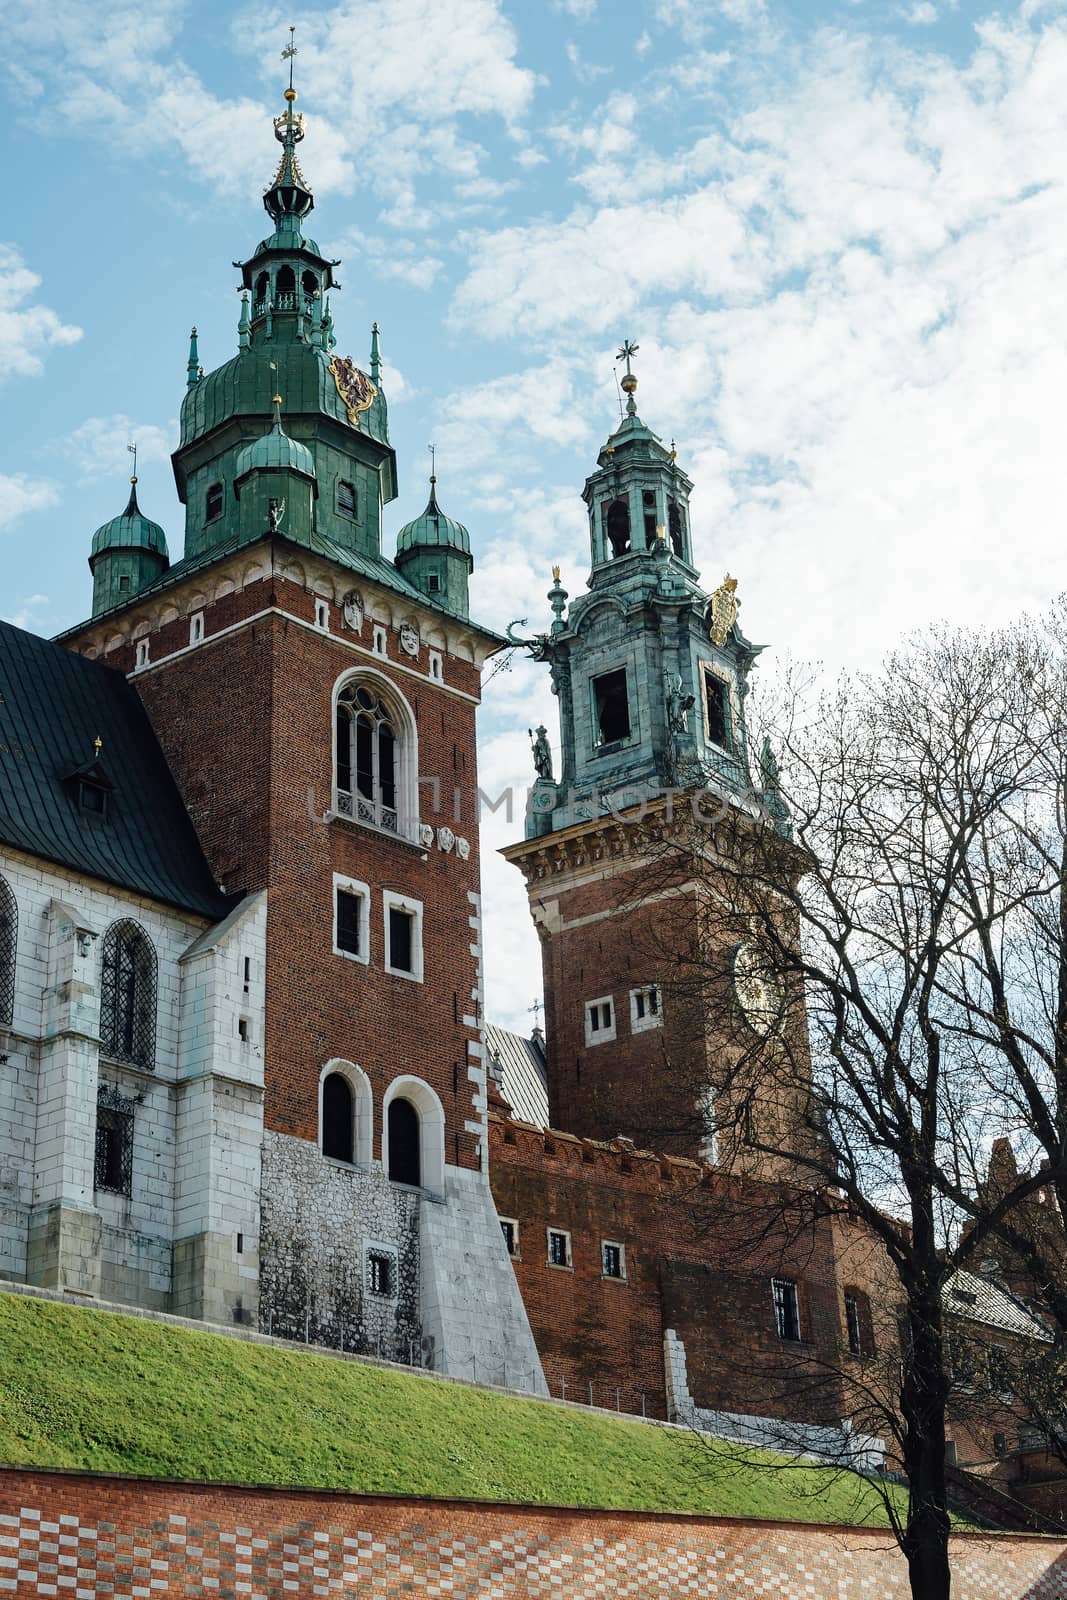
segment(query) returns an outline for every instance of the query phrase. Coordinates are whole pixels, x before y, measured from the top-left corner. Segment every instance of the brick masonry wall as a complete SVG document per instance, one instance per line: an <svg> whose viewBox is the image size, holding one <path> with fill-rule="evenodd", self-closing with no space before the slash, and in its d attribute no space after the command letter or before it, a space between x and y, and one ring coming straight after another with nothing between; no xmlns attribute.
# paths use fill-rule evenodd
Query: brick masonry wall
<svg viewBox="0 0 1067 1600"><path fill-rule="evenodd" d="M638 1513L378 1497L131 1480L112 1477L6 1471L0 1474L0 1592L26 1596L73 1596L75 1600L132 1600L136 1596L214 1596L221 1600L286 1600L290 1596L372 1593L387 1599L415 1594L497 1600L519 1596L550 1596L565 1600L595 1600L607 1594L645 1599L697 1594L717 1598L751 1591L789 1600L904 1600L909 1591L905 1564L889 1534L868 1530ZM1012 1536L956 1536L951 1542L954 1600L1060 1600L1067 1591L1067 1544L1060 1540Z"/></svg>

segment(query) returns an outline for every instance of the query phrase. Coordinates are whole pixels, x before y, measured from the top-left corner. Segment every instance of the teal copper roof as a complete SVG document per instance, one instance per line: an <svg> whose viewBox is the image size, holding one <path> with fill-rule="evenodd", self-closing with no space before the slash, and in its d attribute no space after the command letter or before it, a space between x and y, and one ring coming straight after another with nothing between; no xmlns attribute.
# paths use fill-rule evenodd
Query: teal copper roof
<svg viewBox="0 0 1067 1600"><path fill-rule="evenodd" d="M123 549L147 549L166 557L168 553L164 530L159 524L143 516L139 509L136 492L136 479L132 479L129 502L123 513L100 526L93 535L90 554L94 557L106 550Z"/></svg>
<svg viewBox="0 0 1067 1600"><path fill-rule="evenodd" d="M280 404L276 402L274 419L271 429L239 452L236 462L236 480L240 479L253 470L295 470L315 479L316 474L314 459L308 447L287 435L281 425Z"/></svg>
<svg viewBox="0 0 1067 1600"><path fill-rule="evenodd" d="M435 483L437 479L431 478L431 490L428 504L421 515L402 527L397 538L397 554L416 547L433 546L445 546L470 554L470 538L468 530L460 523L443 514L437 504Z"/></svg>

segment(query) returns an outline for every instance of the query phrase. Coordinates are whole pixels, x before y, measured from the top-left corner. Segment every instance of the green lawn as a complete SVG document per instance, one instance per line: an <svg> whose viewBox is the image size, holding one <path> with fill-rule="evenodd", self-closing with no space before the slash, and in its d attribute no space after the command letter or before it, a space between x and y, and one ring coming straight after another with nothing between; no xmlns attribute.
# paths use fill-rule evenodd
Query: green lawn
<svg viewBox="0 0 1067 1600"><path fill-rule="evenodd" d="M0 1292L0 1461L15 1465L69 1467L166 1477L543 1503L682 1511L827 1522L884 1523L884 1509L866 1481L810 1467L758 1469L742 1464L725 1443L588 1412L506 1397L330 1357L246 1343L226 1336Z"/></svg>

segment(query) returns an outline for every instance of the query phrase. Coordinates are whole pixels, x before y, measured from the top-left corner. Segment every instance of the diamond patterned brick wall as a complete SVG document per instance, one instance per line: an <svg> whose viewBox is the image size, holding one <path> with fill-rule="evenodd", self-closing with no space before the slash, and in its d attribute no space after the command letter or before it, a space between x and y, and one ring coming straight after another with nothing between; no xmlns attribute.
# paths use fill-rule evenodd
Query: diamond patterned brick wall
<svg viewBox="0 0 1067 1600"><path fill-rule="evenodd" d="M499 1600L519 1595L588 1600L608 1595L634 1597L769 1595L784 1600L907 1600L906 1567L889 1535L871 1530L626 1513L160 1483L74 1474L8 1472L0 1476L0 1593L124 1599L162 1595L267 1600L352 1593ZM955 1600L1061 1600L1067 1592L1067 1543L1035 1537L969 1535L951 1541Z"/></svg>

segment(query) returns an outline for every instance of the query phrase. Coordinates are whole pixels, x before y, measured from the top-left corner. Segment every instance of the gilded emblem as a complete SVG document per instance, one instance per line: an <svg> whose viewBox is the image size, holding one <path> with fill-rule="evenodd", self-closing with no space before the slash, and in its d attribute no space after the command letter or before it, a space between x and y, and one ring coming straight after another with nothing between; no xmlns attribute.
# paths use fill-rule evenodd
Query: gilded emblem
<svg viewBox="0 0 1067 1600"><path fill-rule="evenodd" d="M334 356L329 363L329 370L334 379L338 393L346 407L349 424L358 428L360 414L370 407L377 395L377 389L366 374L356 366L351 358Z"/></svg>
<svg viewBox="0 0 1067 1600"><path fill-rule="evenodd" d="M709 632L712 643L720 647L725 644L738 615L739 603L736 598L737 580L727 574L723 582L711 597L708 615Z"/></svg>

